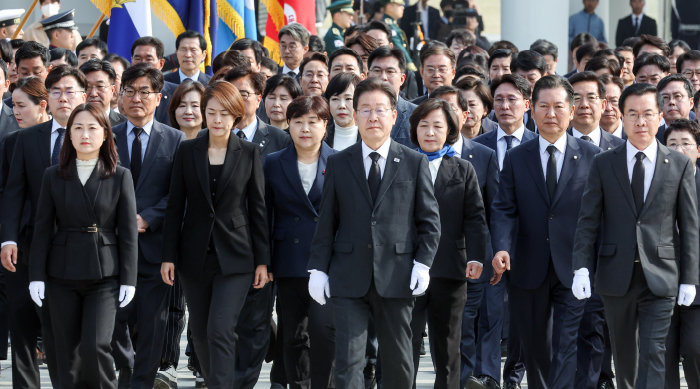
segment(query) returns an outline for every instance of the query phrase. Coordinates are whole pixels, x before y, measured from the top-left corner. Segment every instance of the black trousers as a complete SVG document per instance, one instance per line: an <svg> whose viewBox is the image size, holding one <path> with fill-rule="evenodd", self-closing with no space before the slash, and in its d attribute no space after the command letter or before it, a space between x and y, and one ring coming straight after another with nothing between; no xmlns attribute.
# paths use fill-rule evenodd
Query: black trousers
<svg viewBox="0 0 700 389"><path fill-rule="evenodd" d="M186 307L184 295L178 273L176 271L174 284L169 293L167 309L167 316L161 360L161 366L170 365L177 367L180 355L180 339L186 325L185 312Z"/></svg>
<svg viewBox="0 0 700 389"><path fill-rule="evenodd" d="M577 366L575 386L576 389L596 389L600 379L602 367L604 362L605 346L605 325L604 310L602 300L597 293L593 293L591 297L586 300L584 314L580 323L579 333L577 343Z"/></svg>
<svg viewBox="0 0 700 389"><path fill-rule="evenodd" d="M584 312L585 301L576 299L569 288L563 285L558 278L550 261L547 277L538 289L522 289L510 283L509 290L511 321L517 320L516 325L522 348L527 377L528 389L569 389L574 387L576 370L577 340L580 322Z"/></svg>
<svg viewBox="0 0 700 389"><path fill-rule="evenodd" d="M238 388L235 384L235 372L233 368L236 364L237 354L237 339L242 336L235 331L247 291L252 284L254 274L250 273L227 275L222 275L215 255L208 254L205 260L204 271L200 274L189 274L181 273L180 277L187 302L193 341L196 352L203 375L210 389L224 389Z"/></svg>
<svg viewBox="0 0 700 389"><path fill-rule="evenodd" d="M503 277L506 278L492 288L486 287L484 299L486 304L493 303L503 305L503 322L501 328L504 334L503 338L506 342L507 353L506 360L503 367L503 380L504 386L508 383L521 383L526 372L524 361L524 353L517 328L519 318L515 318L511 321L511 314L510 305L512 302L509 295L508 286L508 277ZM482 302L482 310L485 306ZM501 285L501 290L497 287ZM498 300L499 296L503 298Z"/></svg>
<svg viewBox="0 0 700 389"><path fill-rule="evenodd" d="M676 306L674 311L666 341L666 370L665 389L680 389L679 361L681 356L683 357L683 369L688 388L700 388L700 333L698 332L700 327L700 306L694 305L695 306L685 307Z"/></svg>
<svg viewBox="0 0 700 389"><path fill-rule="evenodd" d="M119 285L116 277L93 281L69 281L52 279L47 282L47 295L51 296L50 312L53 317L52 326L54 331L57 357L65 361L69 368L60 370L58 374L61 388L116 388L117 382L110 345L112 337L118 302Z"/></svg>
<svg viewBox="0 0 700 389"><path fill-rule="evenodd" d="M333 323L333 310L329 303L322 306L311 299L308 290L308 278L277 278L277 310L282 331L283 351L284 364L286 376L290 389L302 388L325 389L333 386L332 373L334 363L335 341L335 333Z"/></svg>
<svg viewBox="0 0 700 389"><path fill-rule="evenodd" d="M462 318L467 297L467 280L456 280L444 278L431 278L426 294L416 298L411 321L414 372L413 377L413 387L416 387L415 383L420 359L420 348L422 340L422 334L429 322L429 337L436 374L434 388L460 388L460 349Z"/></svg>
<svg viewBox="0 0 700 389"><path fill-rule="evenodd" d="M364 387L364 377L363 372L366 362L367 337L369 318L373 316L380 352L379 356L382 372L382 389L406 389L411 387L413 381L412 340L410 324L415 298L386 298L379 295L372 281L366 296L357 298L331 297L336 333L336 350L335 385L337 389L355 389Z"/></svg>
<svg viewBox="0 0 700 389"><path fill-rule="evenodd" d="M0 266L0 360L6 360L7 358L9 327L9 313L8 298L6 289L5 274L7 272L4 268Z"/></svg>
<svg viewBox="0 0 700 389"><path fill-rule="evenodd" d="M252 389L257 382L270 344L271 321L273 302L273 286L269 284L260 289L253 289L251 281L235 332L239 335L238 344L238 351L235 368L235 389Z"/></svg>
<svg viewBox="0 0 700 389"><path fill-rule="evenodd" d="M666 341L675 302L675 297L663 297L655 296L648 288L640 262L635 262L631 283L629 289L625 295L617 297L611 296L602 296L606 318L610 332L617 385L618 389L650 389L663 388L665 381L665 355Z"/></svg>
<svg viewBox="0 0 700 389"><path fill-rule="evenodd" d="M16 272L5 272L5 279L8 292L9 321L12 355L12 374L13 388L18 389L41 388L40 374L36 361L37 337L42 336L51 381L54 388L61 388L57 372L66 366L58 367L65 359L56 357L54 339L49 310L51 296L46 292L42 308L37 307L31 299L28 290L29 281L27 265L19 262L16 266ZM24 255L20 249L19 255Z"/></svg>
<svg viewBox="0 0 700 389"><path fill-rule="evenodd" d="M136 292L134 299L127 307L118 309L113 339L113 356L118 369L127 368L133 368L133 373L131 381L131 389L149 389L153 388L155 377L160 366L167 318L167 302L171 287L164 283L160 274L160 264L147 263L139 252L138 274Z"/></svg>

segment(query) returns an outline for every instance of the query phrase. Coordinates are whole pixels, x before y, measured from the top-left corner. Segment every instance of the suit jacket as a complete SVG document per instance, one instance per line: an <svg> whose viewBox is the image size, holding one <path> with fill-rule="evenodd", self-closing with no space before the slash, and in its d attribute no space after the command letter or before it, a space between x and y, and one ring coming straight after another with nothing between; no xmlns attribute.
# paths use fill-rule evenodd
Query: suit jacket
<svg viewBox="0 0 700 389"><path fill-rule="evenodd" d="M421 28L424 34L426 33L421 21L417 16L418 5L416 4L406 7L402 18L400 19L399 24L400 28L404 31L409 38L414 35L415 29L414 23L416 22L421 23ZM443 22L439 10L429 5L427 9L428 13L428 24L427 39L434 40L438 40L440 37L440 31L443 25Z"/></svg>
<svg viewBox="0 0 700 389"><path fill-rule="evenodd" d="M291 137L286 133L278 128L268 124L258 119L258 127L253 137L252 143L257 144L260 148L260 152L263 159L264 160L266 156L272 153L283 149L291 143Z"/></svg>
<svg viewBox="0 0 700 389"><path fill-rule="evenodd" d="M19 126L14 116L13 109L4 104L3 103L0 112L0 140L10 133L14 131L19 130Z"/></svg>
<svg viewBox="0 0 700 389"><path fill-rule="evenodd" d="M410 125L409 118L417 106L410 102L403 99L402 97L398 96L397 103L397 118L391 132L391 138L395 141L416 151L418 147L411 142L410 135Z"/></svg>
<svg viewBox="0 0 700 389"><path fill-rule="evenodd" d="M440 237L440 218L426 157L392 140L376 201L372 201L363 163L361 142L328 157L318 225L312 243L308 269L317 269L329 275L331 296L357 298L367 295L372 280L380 296L387 298L409 298L413 295L409 285L414 260L428 266L432 265Z"/></svg>
<svg viewBox="0 0 700 389"><path fill-rule="evenodd" d="M601 131L601 137L599 147L602 151L610 150L624 143L624 140L613 135L607 132L601 128L600 133ZM568 135L573 135L571 127L567 131Z"/></svg>
<svg viewBox="0 0 700 389"><path fill-rule="evenodd" d="M487 117L485 117L481 122L481 134L488 132L495 131L498 127L498 123L492 120Z"/></svg>
<svg viewBox="0 0 700 389"><path fill-rule="evenodd" d="M696 169L695 179L696 189L696 193L698 194L699 202L700 204L700 175L697 174L697 167ZM696 294L696 296L692 304L694 306L700 306L700 294ZM699 222L700 225L700 206L698 206L698 210Z"/></svg>
<svg viewBox="0 0 700 389"><path fill-rule="evenodd" d="M181 83L179 71L176 70L171 72L164 75L164 80L173 84L178 85ZM200 72L196 81L200 82L206 87L211 78L212 77L201 71Z"/></svg>
<svg viewBox="0 0 700 389"><path fill-rule="evenodd" d="M583 268L596 269L595 287L600 295L621 296L626 294L630 286L635 258L640 260L649 289L657 296L676 296L679 284L698 284L698 247L699 243L697 199L693 165L687 157L660 144L653 178L640 215L636 212L627 167L626 143L612 150L600 154L592 165L583 196L581 211L578 220L573 257L573 269ZM603 232L596 266L594 252L599 225Z"/></svg>
<svg viewBox="0 0 700 389"><path fill-rule="evenodd" d="M178 85L167 81L165 81L163 87L161 91L161 99L160 103L156 108L154 116L155 120L167 126L171 125L170 121L169 112L169 104L171 100L173 94Z"/></svg>
<svg viewBox="0 0 700 389"><path fill-rule="evenodd" d="M497 141L498 131L491 131L475 137L471 140L475 142L479 143L497 152ZM521 140L521 145L527 141L537 138L538 136L537 134L529 130L525 129L523 136Z"/></svg>
<svg viewBox="0 0 700 389"><path fill-rule="evenodd" d="M466 269L468 261L476 261L483 263L486 259L486 245L487 229L485 212L477 175L471 164L464 159L445 156L441 162L434 185L434 190L440 212L440 221L441 229L440 242L430 272L431 277L445 278L466 281Z"/></svg>
<svg viewBox="0 0 700 389"><path fill-rule="evenodd" d="M511 269L508 281L522 289L536 289L545 281L551 261L560 282L570 289L573 273L571 260L576 222L581 204L581 196L590 167L596 154L600 152L599 148L589 142L575 138L567 134L567 144L563 158L563 163L553 199L549 198L540 156L539 139L530 140L511 150L506 154L500 178L500 189L493 204L490 222L494 252L507 251L511 257Z"/></svg>
<svg viewBox="0 0 700 389"><path fill-rule="evenodd" d="M211 195L208 156L209 134L207 129L204 135L184 142L177 154L174 164L164 228L164 242L162 260L166 262L175 262L181 272L201 274L208 249L212 241L222 275L253 273L257 265L270 265L267 217L264 196L264 180L259 148L249 142L242 141L235 135L230 135L221 175L217 184L215 202Z"/></svg>
<svg viewBox="0 0 700 389"><path fill-rule="evenodd" d="M104 179L100 178L97 165L84 186L78 176L74 160L71 167L73 171L70 180L60 177L57 165L50 167L45 172L38 206L29 264L29 279L33 281L45 281L50 278L69 280L99 280L119 275L120 285L136 286L138 253L137 245L136 204L131 174L128 169L118 166L114 176ZM86 227L96 227L97 232L87 232Z"/></svg>
<svg viewBox="0 0 700 389"><path fill-rule="evenodd" d="M412 104L418 105L429 98L429 94L425 94L423 95L418 97L412 100L411 101Z"/></svg>
<svg viewBox="0 0 700 389"><path fill-rule="evenodd" d="M109 115L108 118L112 127L124 122L127 120L125 116L120 113L110 109Z"/></svg>
<svg viewBox="0 0 700 389"><path fill-rule="evenodd" d="M642 17L639 30L637 31L633 25L632 14L631 14L623 18L619 19L617 26L616 37L616 46L621 46L624 40L630 37L639 36L642 34L647 34L655 36L657 35L657 26L656 21L645 14Z"/></svg>
<svg viewBox="0 0 700 389"><path fill-rule="evenodd" d="M136 204L136 212L149 224L149 228L144 233L140 233L138 241L140 252L148 263L154 264L161 263L161 251L163 247L163 223L167 203L174 157L179 145L185 138L184 133L154 120L138 180L135 186ZM126 129L127 122L114 126L113 131L121 165L126 167L130 166L130 159Z"/></svg>
<svg viewBox="0 0 700 389"><path fill-rule="evenodd" d="M328 157L337 152L322 142L317 168L316 178L308 194L304 190L297 165L297 155L295 147L291 145L280 151L269 155L264 164L265 192L272 247L272 271L276 278L285 277L309 277L306 269L309 257L311 243L319 218L322 190L325 179L326 166Z"/></svg>
<svg viewBox="0 0 700 389"><path fill-rule="evenodd" d="M659 126L657 132L656 137L659 141L661 144L665 145L665 136L664 138L665 131L667 127L667 124L663 124Z"/></svg>
<svg viewBox="0 0 700 389"><path fill-rule="evenodd" d="M327 135L325 141L331 148L334 147L334 142L335 124L333 120L329 120L329 123L326 129L326 133ZM357 142L361 142L361 136L358 130L357 138Z"/></svg>
<svg viewBox="0 0 700 389"><path fill-rule="evenodd" d="M422 81L420 78L420 74L417 72L406 70L406 78L400 90L399 95L404 99L410 101L423 94L423 88Z"/></svg>

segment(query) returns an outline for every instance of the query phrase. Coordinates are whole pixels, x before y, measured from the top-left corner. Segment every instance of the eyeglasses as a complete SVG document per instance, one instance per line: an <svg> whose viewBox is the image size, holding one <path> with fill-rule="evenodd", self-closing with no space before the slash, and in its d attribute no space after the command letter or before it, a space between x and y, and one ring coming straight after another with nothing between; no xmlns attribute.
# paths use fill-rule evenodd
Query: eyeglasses
<svg viewBox="0 0 700 389"><path fill-rule="evenodd" d="M370 71L371 75L374 77L380 77L384 74L386 74L387 78L392 78L398 74L398 70L391 68L384 69L377 67L373 67Z"/></svg>
<svg viewBox="0 0 700 389"><path fill-rule="evenodd" d="M647 113L641 114L641 115L635 112L631 112L633 113L624 114L623 116L624 116L633 122L637 122L641 117L645 122L647 122L656 118L658 118L659 113L645 112Z"/></svg>
<svg viewBox="0 0 700 389"><path fill-rule="evenodd" d="M244 90L240 90L239 92L241 96L244 100L246 100L252 95L258 95L257 93Z"/></svg>
<svg viewBox="0 0 700 389"><path fill-rule="evenodd" d="M524 99L511 96L511 97L506 98L500 97L496 97L494 100L494 106L502 106L506 103L510 104L508 105L513 105Z"/></svg>
<svg viewBox="0 0 700 389"><path fill-rule="evenodd" d="M156 94L160 92L158 92L145 90L139 90L137 91L133 89L123 89L120 94L127 97L132 98L138 93L139 97L144 100L149 99L151 94Z"/></svg>
<svg viewBox="0 0 700 389"><path fill-rule="evenodd" d="M280 43L279 47L281 52L288 50L295 51L300 46L295 42L293 43L286 44L284 43Z"/></svg>
<svg viewBox="0 0 700 389"><path fill-rule="evenodd" d="M373 111L375 113L377 117L385 117L388 113L391 110L384 108L379 108L373 109L363 108L358 111L359 116L365 118L369 117Z"/></svg>
<svg viewBox="0 0 700 389"><path fill-rule="evenodd" d="M677 150L687 150L685 151L691 150L697 148L697 144L689 144L686 143L682 144L668 144L667 147Z"/></svg>
<svg viewBox="0 0 700 389"><path fill-rule="evenodd" d="M436 74L444 75L448 73L449 69L447 66L434 67L432 66L427 66L425 67L424 68L424 72L428 75L432 75L438 73Z"/></svg>
<svg viewBox="0 0 700 389"><path fill-rule="evenodd" d="M190 53L194 55L200 54L202 51L201 49L197 48L186 48L183 47L178 49L177 48L177 52L184 54L186 54Z"/></svg>
<svg viewBox="0 0 700 389"><path fill-rule="evenodd" d="M689 79L690 79L694 76L696 76L700 77L700 68L698 69L687 69L682 72L682 75Z"/></svg>
<svg viewBox="0 0 700 389"><path fill-rule="evenodd" d="M50 97L54 99L58 99L63 95L68 99L72 99L80 93L85 93L85 91L79 90L68 90L64 91L58 90L51 90L49 93Z"/></svg>
<svg viewBox="0 0 700 389"><path fill-rule="evenodd" d="M302 77L306 79L312 80L315 78L319 79L319 80L328 78L328 74L324 72L315 73L311 72L305 72Z"/></svg>
<svg viewBox="0 0 700 389"><path fill-rule="evenodd" d="M584 101L588 102L589 103L593 103L597 102L600 97L597 95L589 95L583 96L579 95L575 95L574 98L574 102L575 104L579 104Z"/></svg>

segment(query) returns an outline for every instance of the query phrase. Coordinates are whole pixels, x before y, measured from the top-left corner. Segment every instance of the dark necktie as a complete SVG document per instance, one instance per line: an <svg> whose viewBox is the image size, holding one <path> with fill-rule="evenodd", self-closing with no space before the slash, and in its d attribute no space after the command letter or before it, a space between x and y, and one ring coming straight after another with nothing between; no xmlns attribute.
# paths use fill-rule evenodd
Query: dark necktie
<svg viewBox="0 0 700 389"><path fill-rule="evenodd" d="M51 166L56 165L60 162L59 161L60 152L64 138L65 128L58 128L57 131L58 135L56 140L53 146L53 148L51 156Z"/></svg>
<svg viewBox="0 0 700 389"><path fill-rule="evenodd" d="M141 141L140 136L144 129L139 127L134 127L133 130L135 136L132 145L132 150L130 164L130 168L135 185L138 180L142 164L141 156L142 154L142 145Z"/></svg>
<svg viewBox="0 0 700 389"><path fill-rule="evenodd" d="M591 137L587 135L582 135L580 139L593 143L594 143Z"/></svg>
<svg viewBox="0 0 700 389"><path fill-rule="evenodd" d="M638 215L640 214L644 203L644 184L645 170L643 160L645 158L645 154L641 151L636 154L636 161L633 170L631 184L633 197Z"/></svg>
<svg viewBox="0 0 700 389"><path fill-rule="evenodd" d="M236 134L239 138L243 140L247 140L247 138L245 134L242 130L239 130L237 134Z"/></svg>
<svg viewBox="0 0 700 389"><path fill-rule="evenodd" d="M290 71L287 73L290 77L294 78L296 77L296 73L294 71Z"/></svg>
<svg viewBox="0 0 700 389"><path fill-rule="evenodd" d="M635 35L638 34L640 25L640 19L637 15L636 17L635 15L634 20Z"/></svg>
<svg viewBox="0 0 700 389"><path fill-rule="evenodd" d="M505 140L506 144L506 151L511 149L512 147L512 141L514 137L515 136L510 135L506 135L502 138Z"/></svg>
<svg viewBox="0 0 700 389"><path fill-rule="evenodd" d="M372 160L372 164L369 170L368 179L368 183L371 195L372 195L373 203L376 199L381 181L381 171L379 166L378 161L380 157L379 153L375 152L370 152L369 156Z"/></svg>
<svg viewBox="0 0 700 389"><path fill-rule="evenodd" d="M557 184L557 164L555 155L556 147L552 145L549 145L546 150L549 154L549 156L546 171L546 184L550 200L552 200L554 196Z"/></svg>

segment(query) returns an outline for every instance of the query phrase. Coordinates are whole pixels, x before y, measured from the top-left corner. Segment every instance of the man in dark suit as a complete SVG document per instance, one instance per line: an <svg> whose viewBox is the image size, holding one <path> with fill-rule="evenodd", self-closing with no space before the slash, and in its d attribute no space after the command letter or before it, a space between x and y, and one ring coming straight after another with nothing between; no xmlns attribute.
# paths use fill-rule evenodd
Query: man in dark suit
<svg viewBox="0 0 700 389"><path fill-rule="evenodd" d="M116 84L115 86L116 73L110 62L94 59L86 62L79 68L85 75L88 83L86 91L88 104L94 105L107 113L111 126L114 126L127 120L125 116L111 109L110 103L114 94L116 93Z"/></svg>
<svg viewBox="0 0 700 389"><path fill-rule="evenodd" d="M605 97L607 102L599 123L601 128L606 132L623 140L624 131L621 118L621 114L619 110L619 99L624 88L624 85L622 79L618 77L612 77L608 75L604 75L600 77L605 87Z"/></svg>
<svg viewBox="0 0 700 389"><path fill-rule="evenodd" d="M310 272L309 293L321 305L332 295L336 336L335 385L340 389L365 387L363 373L369 316L373 317L381 350L382 386L388 389L412 387L413 372L410 322L414 295L420 295L426 290L429 280L429 269L437 249L440 233L438 206L433 191L427 159L390 139L391 128L396 120L396 91L392 85L377 79L369 79L358 84L353 101L356 119L363 141L329 157L318 228L312 243L308 267Z"/></svg>
<svg viewBox="0 0 700 389"><path fill-rule="evenodd" d="M661 79L657 85L658 94L663 103L663 112L664 124L660 125L657 132L656 137L662 144L665 144L665 138L664 134L666 129L671 122L677 119L691 119L690 114L693 109L694 104L693 93L693 85L686 77L680 74L671 74Z"/></svg>
<svg viewBox="0 0 700 389"><path fill-rule="evenodd" d="M131 66L142 63L147 63L161 72L165 63L164 54L164 46L161 40L157 38L149 36L145 36L137 39L132 45L131 53L132 57ZM169 111L168 108L171 97L178 85L165 80L160 92L161 97L160 102L156 109L154 119L159 122L169 127L170 123Z"/></svg>
<svg viewBox="0 0 700 389"><path fill-rule="evenodd" d="M164 76L165 81L178 85L186 79L190 79L194 81L198 81L206 86L211 77L205 73L201 72L200 67L207 54L207 45L203 36L196 31L188 30L179 35L176 39L176 54L178 59L179 69L177 72L170 72Z"/></svg>
<svg viewBox="0 0 700 389"><path fill-rule="evenodd" d="M429 5L427 0L419 0L414 4L405 8L404 13L399 22L399 27L410 37L414 37L415 40L419 39L415 33L416 29L416 24L420 24L423 35L425 40L435 40L440 38L439 33L443 23L439 10Z"/></svg>
<svg viewBox="0 0 700 389"><path fill-rule="evenodd" d="M455 67L456 63L456 58L454 52L448 47L440 42L431 42L428 46L422 49L420 53L421 64L420 71L422 82L425 86L426 90L425 94L416 98L411 102L417 105L426 100L433 91L440 86L451 85L456 73Z"/></svg>
<svg viewBox="0 0 700 389"><path fill-rule="evenodd" d="M654 86L646 84L634 84L621 93L620 105L628 138L625 144L602 154L594 160L587 181L577 225L573 253L574 277L571 290L576 298L583 299L591 296L589 272L595 271L595 288L602 297L611 338L618 388L660 388L664 386L665 365L664 360L665 342L675 304L690 305L695 297L695 289L698 282L698 216L693 164L688 158L663 146L655 138L660 119L662 103ZM596 240L602 241L595 261Z"/></svg>
<svg viewBox="0 0 700 389"><path fill-rule="evenodd" d="M54 342L47 307L51 302L48 295L43 309L37 311L26 292L29 284L28 271L28 257L33 231L33 224L44 170L57 163L68 119L73 108L86 101L85 90L87 82L84 75L78 70L67 65L55 67L48 75L45 83L49 92L48 106L53 114L53 119L18 132L8 175L3 193L2 207L0 211L2 249L0 255L3 266L7 271L5 280L8 290L18 292L9 294L11 342L13 348L12 375L14 388L37 388L41 386L38 366L36 362L36 336L42 335L52 383L57 384L57 371L70 368L60 364L65 360L54 354Z"/></svg>
<svg viewBox="0 0 700 389"><path fill-rule="evenodd" d="M113 352L115 363L120 371L120 385L127 385L129 378L131 388L152 388L159 365L163 344L169 288L162 280L160 274L161 250L163 246L162 226L168 195L172 164L175 153L185 134L154 120L154 112L158 104L162 104L159 91L163 85L162 73L148 64L139 64L131 67L123 73L120 94L127 121L114 127L114 134L121 164L130 167L135 184L139 241L138 285L134 302L126 309L118 311L113 342ZM139 333L133 348L128 329L130 325Z"/></svg>
<svg viewBox="0 0 700 389"><path fill-rule="evenodd" d="M529 388L573 388L576 368L576 341L585 303L574 298L570 290L571 266L570 256L581 195L589 168L599 148L583 140L579 140L565 133L573 114L574 90L567 81L557 76L545 76L538 81L533 92L533 115L540 131L540 138L525 143L507 154L501 174L498 194L492 206L491 225L493 248L496 253L493 258L494 276L491 282L498 283L503 273L508 270L511 320L518 320L516 328L523 348ZM554 325L547 325L551 319Z"/></svg>
<svg viewBox="0 0 700 389"><path fill-rule="evenodd" d="M654 19L644 14L643 11L645 4L645 0L630 0L630 6L632 9L632 14L618 20L615 42L616 40L616 46L622 46L624 40L630 37L637 37L644 34L655 36L657 35L657 25Z"/></svg>
<svg viewBox="0 0 700 389"><path fill-rule="evenodd" d="M0 108L0 141L8 134L19 129L18 125L11 108L4 104L2 104ZM0 95L3 95L7 91L11 81L8 78L8 65L0 58Z"/></svg>
<svg viewBox="0 0 700 389"><path fill-rule="evenodd" d="M406 78L406 60L401 50L385 46L381 46L372 52L368 58L369 76L373 78L378 78L390 84L394 89L397 96L397 118L391 132L391 138L397 142L414 150L418 147L411 142L409 131L410 127L409 118L416 106L416 105L405 100L398 95L402 85Z"/></svg>

